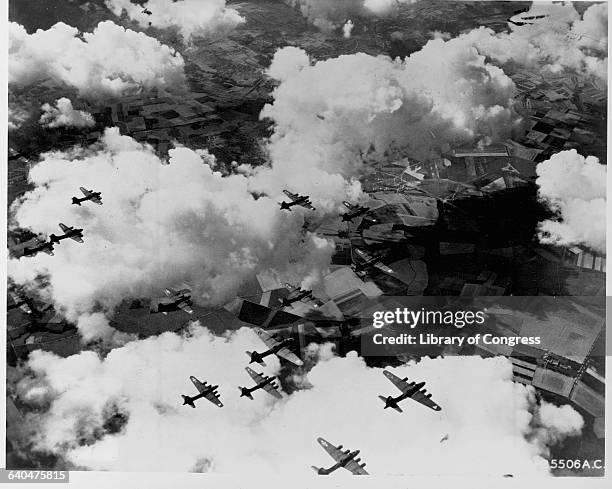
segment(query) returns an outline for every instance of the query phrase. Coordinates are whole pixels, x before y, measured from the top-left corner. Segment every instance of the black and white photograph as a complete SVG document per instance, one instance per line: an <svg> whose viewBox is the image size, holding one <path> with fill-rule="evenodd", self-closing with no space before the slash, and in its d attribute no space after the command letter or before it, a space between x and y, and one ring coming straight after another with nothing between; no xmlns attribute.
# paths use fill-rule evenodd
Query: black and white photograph
<svg viewBox="0 0 612 489"><path fill-rule="evenodd" d="M608 3L604 1L306 0L6 0L4 57L6 244L5 277L5 458L0 483L67 483L85 487L109 487L94 478L117 473L122 487L155 487L156 474L176 483L187 475L193 487L217 487L218 477L238 477L237 487L418 487L432 480L444 487L498 487L572 478L575 488L606 481L606 272L608 93Z"/></svg>

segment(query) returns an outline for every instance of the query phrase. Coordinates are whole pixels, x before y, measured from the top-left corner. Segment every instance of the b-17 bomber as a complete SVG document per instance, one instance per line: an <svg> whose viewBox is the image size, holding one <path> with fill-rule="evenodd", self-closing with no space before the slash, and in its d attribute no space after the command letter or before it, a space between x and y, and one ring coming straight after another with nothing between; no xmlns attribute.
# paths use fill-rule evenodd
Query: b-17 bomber
<svg viewBox="0 0 612 489"><path fill-rule="evenodd" d="M410 398L418 402L435 411L440 411L441 407L431 400L431 393L427 393L423 387L425 386L425 382L416 383L414 382L408 382L407 378L401 379L392 373L384 369L383 374L403 393L396 397L379 395L379 397L385 404L384 410L390 407L401 413L402 411L398 404L402 400Z"/></svg>
<svg viewBox="0 0 612 489"><path fill-rule="evenodd" d="M88 190L83 187L80 187L80 191L83 193L84 197L78 198L80 197L72 197L72 204L81 206L81 202L90 201L98 205L102 205L101 192L96 192L92 190Z"/></svg>
<svg viewBox="0 0 612 489"><path fill-rule="evenodd" d="M253 401L252 392L262 388L264 391L277 398L282 400L282 396L278 389L278 385L275 383L276 377L265 376L256 372L248 366L244 368L254 381L255 381L256 385L250 388L242 387L237 387L241 392L241 397L247 397Z"/></svg>
<svg viewBox="0 0 612 489"><path fill-rule="evenodd" d="M336 462L335 464L328 468L321 468L314 466L311 467L320 475L328 475L340 468L343 468L349 471L354 475L369 475L367 471L364 468L367 463L360 463L361 459L356 457L360 452L360 450L350 451L352 450L342 450L342 445L335 446L321 437L316 440L328 453Z"/></svg>
<svg viewBox="0 0 612 489"><path fill-rule="evenodd" d="M44 242L37 238L32 238L34 239L30 240L33 244L22 247L23 256L34 256L40 252L43 252L49 255L54 256L54 245L52 241Z"/></svg>
<svg viewBox="0 0 612 489"><path fill-rule="evenodd" d="M379 254L371 254L359 248L353 248L354 257L358 259L353 263L352 267L355 272L362 272L370 268L376 268L385 273L390 274L396 273L389 267L382 262L383 255Z"/></svg>
<svg viewBox="0 0 612 489"><path fill-rule="evenodd" d="M248 351L246 353L250 358L250 363L258 362L261 365L265 366L264 357L271 355L275 355L292 363L298 366L304 365L300 358L287 348L294 343L293 338L289 338L280 340L258 328L255 328L255 331L261 340L265 343L269 350L260 353L256 351L252 352Z"/></svg>
<svg viewBox="0 0 612 489"><path fill-rule="evenodd" d="M161 313L165 315L171 311L176 311L180 309L189 314L193 314L193 309L190 307L192 302L192 295L191 290L187 288L184 288L179 290L171 289L164 289L165 296L152 299L150 303L150 313Z"/></svg>
<svg viewBox="0 0 612 489"><path fill-rule="evenodd" d="M294 286L286 282L285 286L289 291L289 293L286 297L279 299L283 307L290 307L294 303L299 301L306 302L313 302L315 307L319 306L321 302L313 296L312 290L306 290L299 287Z"/></svg>
<svg viewBox="0 0 612 489"><path fill-rule="evenodd" d="M343 201L344 206L348 208L349 212L342 214L342 222L352 222L352 220L358 217L363 215L369 211L368 207L352 204L346 201Z"/></svg>
<svg viewBox="0 0 612 489"><path fill-rule="evenodd" d="M296 194L291 192L287 190L283 190L283 193L288 196L291 202L284 202L279 203L281 210L287 210L291 211L291 207L297 205L305 208L311 210L316 210L313 206L309 196Z"/></svg>
<svg viewBox="0 0 612 489"><path fill-rule="evenodd" d="M199 393L194 396L182 395L183 401L184 399L183 405L188 405L195 409L195 401L201 398L205 398L211 402L219 407L223 407L223 404L220 400L217 390L219 386L217 385L209 385L208 386L206 382L202 383L195 377L190 375L190 379L198 391Z"/></svg>
<svg viewBox="0 0 612 489"><path fill-rule="evenodd" d="M61 240L69 238L79 243L83 243L83 229L75 228L59 222L59 226L65 234L58 236L52 233L49 237L51 243L60 243Z"/></svg>

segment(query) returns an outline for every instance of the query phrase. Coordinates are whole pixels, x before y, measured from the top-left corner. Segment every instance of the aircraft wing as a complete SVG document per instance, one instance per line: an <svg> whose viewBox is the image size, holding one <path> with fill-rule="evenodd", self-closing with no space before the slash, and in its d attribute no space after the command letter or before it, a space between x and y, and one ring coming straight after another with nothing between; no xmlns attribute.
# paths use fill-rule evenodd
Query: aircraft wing
<svg viewBox="0 0 612 489"><path fill-rule="evenodd" d="M70 238L79 243L83 243L84 242L82 238L78 236L70 236Z"/></svg>
<svg viewBox="0 0 612 489"><path fill-rule="evenodd" d="M337 463L347 454L341 450L321 437L317 439L318 442Z"/></svg>
<svg viewBox="0 0 612 489"><path fill-rule="evenodd" d="M319 307L325 304L323 301L315 297L305 297L301 299L301 303L302 302L313 307Z"/></svg>
<svg viewBox="0 0 612 489"><path fill-rule="evenodd" d="M299 357L290 350L288 348L284 347L279 350L276 354L280 357L298 366L304 365L303 364L303 363Z"/></svg>
<svg viewBox="0 0 612 489"><path fill-rule="evenodd" d="M283 194L284 193L293 201L297 200L299 197L299 195L297 194L295 194L287 190L283 190Z"/></svg>
<svg viewBox="0 0 612 489"><path fill-rule="evenodd" d="M69 227L62 223L59 223L59 226L65 234L67 232L71 229Z"/></svg>
<svg viewBox="0 0 612 489"><path fill-rule="evenodd" d="M354 210L357 206L354 205L346 201L343 201L343 205L349 209L350 211Z"/></svg>
<svg viewBox="0 0 612 489"><path fill-rule="evenodd" d="M219 407L223 407L223 403L221 402L219 397L212 392L209 392L211 393L205 395L205 398L211 402Z"/></svg>
<svg viewBox="0 0 612 489"><path fill-rule="evenodd" d="M249 367L248 366L244 368L254 381L257 384L261 383L264 379L264 376L256 372Z"/></svg>
<svg viewBox="0 0 612 489"><path fill-rule="evenodd" d="M185 312L189 314L193 314L194 311L193 310L187 302L180 302L176 305Z"/></svg>
<svg viewBox="0 0 612 489"><path fill-rule="evenodd" d="M198 391L200 393L201 393L205 390L205 386L199 380L193 376L190 376L190 379Z"/></svg>
<svg viewBox="0 0 612 489"><path fill-rule="evenodd" d="M441 407L431 400L431 393L426 393L426 389L421 389L412 395L411 398L416 401L435 411L440 411Z"/></svg>
<svg viewBox="0 0 612 489"><path fill-rule="evenodd" d="M290 292L294 292L299 290L299 287L294 286L288 283L286 283L285 286Z"/></svg>
<svg viewBox="0 0 612 489"><path fill-rule="evenodd" d="M354 475L369 475L367 471L359 465L360 464L353 459L352 459L343 467L348 470Z"/></svg>
<svg viewBox="0 0 612 489"><path fill-rule="evenodd" d="M53 256L54 254L54 253L51 247L45 247L40 249L40 251L42 251L47 254Z"/></svg>
<svg viewBox="0 0 612 489"><path fill-rule="evenodd" d="M299 203L300 206L310 210L315 210L315 208L307 201L306 201L302 203Z"/></svg>
<svg viewBox="0 0 612 489"><path fill-rule="evenodd" d="M348 454L339 448L330 443L321 437L317 439L318 442L336 462L339 462ZM356 475L369 475L354 459L346 463L344 467L352 473Z"/></svg>
<svg viewBox="0 0 612 489"><path fill-rule="evenodd" d="M268 348L272 348L279 343L278 342L278 341L274 339L271 335L264 331L264 330L257 328L256 333L265 344Z"/></svg>
<svg viewBox="0 0 612 489"><path fill-rule="evenodd" d="M263 390L264 390L268 393L279 399L283 399L281 394L276 387L275 387L270 383L269 383L263 386Z"/></svg>
<svg viewBox="0 0 612 489"><path fill-rule="evenodd" d="M412 387L416 384L413 382L408 383L408 382L398 377L392 373L384 369L383 373L403 394Z"/></svg>
<svg viewBox="0 0 612 489"><path fill-rule="evenodd" d="M383 263L379 261L378 260L373 266L383 272L389 274L394 274L394 271L389 267Z"/></svg>
<svg viewBox="0 0 612 489"><path fill-rule="evenodd" d="M93 196L90 198L91 202L92 202L99 205L102 205L102 201L100 197L96 196Z"/></svg>
<svg viewBox="0 0 612 489"><path fill-rule="evenodd" d="M80 187L80 191L82 192L85 197L89 197L91 196L92 192L91 192L85 188L84 187Z"/></svg>

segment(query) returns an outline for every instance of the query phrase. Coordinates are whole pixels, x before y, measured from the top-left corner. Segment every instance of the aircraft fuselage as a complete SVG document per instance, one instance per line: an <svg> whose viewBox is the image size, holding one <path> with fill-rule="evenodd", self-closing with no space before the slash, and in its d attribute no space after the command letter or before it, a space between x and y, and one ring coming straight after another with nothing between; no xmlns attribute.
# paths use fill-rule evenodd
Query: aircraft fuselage
<svg viewBox="0 0 612 489"><path fill-rule="evenodd" d="M82 233L83 229L72 229L61 235L50 234L50 241L53 243L59 243L61 240L75 237L78 238L82 238L83 234Z"/></svg>
<svg viewBox="0 0 612 489"><path fill-rule="evenodd" d="M425 382L416 383L412 388L401 394L396 397L389 396L386 398L385 405L384 409L391 407L397 410L399 402L412 397L418 391L425 386Z"/></svg>
<svg viewBox="0 0 612 489"><path fill-rule="evenodd" d="M305 298L310 297L312 298L312 291L308 290L300 290L300 291L295 294L297 295L287 297L282 299L282 302L284 306L290 306L292 303L297 302Z"/></svg>
<svg viewBox="0 0 612 489"><path fill-rule="evenodd" d="M91 193L90 195L82 197L72 197L72 204L80 205L81 202L84 202L89 200L93 201L94 198L99 199L100 199L102 193L98 192L96 193Z"/></svg>
<svg viewBox="0 0 612 489"><path fill-rule="evenodd" d="M360 263L356 263L354 266L355 271L363 271L373 266L377 263L379 262L381 257L377 256L375 256L365 261Z"/></svg>
<svg viewBox="0 0 612 489"><path fill-rule="evenodd" d="M328 475L332 473L336 470L344 467L360 453L360 450L356 450L352 452L348 452L347 455L340 460L335 464L328 468L320 468L316 470L319 475Z"/></svg>
<svg viewBox="0 0 612 489"><path fill-rule="evenodd" d="M276 377L272 376L274 377L267 377L261 382L250 388L242 387L240 388L241 392L241 396L239 397L247 397L251 399L253 399L251 393L257 390L262 389L268 384L272 383L276 378Z"/></svg>
<svg viewBox="0 0 612 489"><path fill-rule="evenodd" d="M342 215L342 221L345 222L352 222L352 220L366 213L369 209L365 208L363 208L356 211L346 213Z"/></svg>
<svg viewBox="0 0 612 489"><path fill-rule="evenodd" d="M250 363L258 362L256 363L262 363L263 358L275 354L283 348L288 346L293 343L293 338L288 338L278 343L278 344L273 347L261 353L255 351L251 353L251 359Z"/></svg>

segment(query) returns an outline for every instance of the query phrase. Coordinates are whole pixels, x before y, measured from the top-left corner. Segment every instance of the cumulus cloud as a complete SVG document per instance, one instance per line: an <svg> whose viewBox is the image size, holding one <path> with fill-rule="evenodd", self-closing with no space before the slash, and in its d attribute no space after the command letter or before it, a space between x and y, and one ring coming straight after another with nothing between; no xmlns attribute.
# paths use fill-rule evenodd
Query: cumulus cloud
<svg viewBox="0 0 612 489"><path fill-rule="evenodd" d="M311 23L325 32L330 32L337 28L341 27L346 22L348 18L364 13L363 4L364 0L285 0L290 5L299 8L303 16Z"/></svg>
<svg viewBox="0 0 612 489"><path fill-rule="evenodd" d="M574 22L571 29L570 37L574 37L579 42L581 46L594 49L603 52L607 51L608 33L607 23L608 7L607 1L590 6L584 13L582 19Z"/></svg>
<svg viewBox="0 0 612 489"><path fill-rule="evenodd" d="M282 48L276 52L268 73L281 82L273 92L274 103L265 106L261 115L272 119L275 125L268 149L272 163L270 168L256 169L255 184L268 193L278 192L278 184L268 175L272 172L291 187L312 195L323 209L331 210L334 202L330 198L343 181L348 181L364 170L362 155L373 148L380 158L390 146L399 147L409 156L421 159L449 149L448 145L455 142L474 143L506 139L521 120L512 108L515 86L502 70L490 64L469 44L460 39L445 41L438 39L430 41L422 50L401 61L382 56L376 57L361 53L310 63L304 50L292 47Z"/></svg>
<svg viewBox="0 0 612 489"><path fill-rule="evenodd" d="M129 18L137 22L143 28L150 26L161 28L176 27L185 40L189 41L195 36L201 36L232 29L246 21L236 9L227 7L226 0L149 0L144 3L137 4L127 0L106 0L106 4L118 17L125 11Z"/></svg>
<svg viewBox="0 0 612 489"><path fill-rule="evenodd" d="M480 52L500 63L511 62L530 67L535 67L553 72L557 72L569 69L588 74L602 80L607 80L607 3L595 4L586 10L582 19L571 3L552 3L536 2L524 16L546 15L546 17L532 24L518 25L511 25L511 33L495 33L490 29L482 27L463 35L473 42Z"/></svg>
<svg viewBox="0 0 612 489"><path fill-rule="evenodd" d="M396 12L401 5L415 3L419 0L285 0L288 4L299 8L303 16L314 25L325 32L329 32L344 25L348 18L356 16L375 17L386 16Z"/></svg>
<svg viewBox="0 0 612 489"><path fill-rule="evenodd" d="M545 221L540 224L539 237L541 242L562 245L582 244L605 254L606 244L606 166L599 163L598 158L592 156L582 157L575 149L555 154L548 160L538 164L536 171L538 176L536 182L539 187L539 196L558 215L558 219Z"/></svg>
<svg viewBox="0 0 612 489"><path fill-rule="evenodd" d="M262 347L253 331L244 328L226 337L216 337L197 325L186 338L171 333L131 343L110 352L104 359L89 351L65 359L40 351L34 352L28 364L30 372L16 388L20 401L39 411L26 416L30 449L57 454L70 466L92 469L128 471L202 471L218 473L245 473L255 475L286 474L316 477L309 465L332 465L332 459L315 443L318 436L360 451L371 475L409 474L414 475L547 475L548 469L545 460L550 444L581 431L582 418L570 406L556 407L538 404L533 389L512 382L512 365L505 358L451 357L425 360L393 369L396 374L425 382L443 409L439 414L407 400L404 415L385 409L377 396L398 393L379 368L369 368L354 352L343 358L324 354L310 372L296 374L304 379L299 389L279 400L258 391L252 401L239 397L238 385L251 385L244 368L244 350ZM180 394L194 394L189 375L220 385L219 392L225 406L220 409L201 399L196 410L181 405ZM273 358L264 373L271 375L279 374L279 363ZM445 434L449 438L444 444L438 442Z"/></svg>
<svg viewBox="0 0 612 489"><path fill-rule="evenodd" d="M543 15L547 17L536 22L519 25L510 24L510 32L496 33L492 30L484 27L479 28L462 35L482 53L500 63L514 62L528 67L540 67L555 72L567 69L585 72L602 80L607 80L607 2L598 3L591 6L585 11L582 18L571 3L534 2L529 11L520 15L525 16ZM312 23L327 32L343 27L348 19L360 16L386 16L396 14L403 4L414 4L417 0L288 0L291 4L299 6L302 13Z"/></svg>
<svg viewBox="0 0 612 489"><path fill-rule="evenodd" d="M46 103L41 107L43 112L39 120L40 124L47 128L70 127L82 128L95 126L95 122L92 115L85 111L75 110L70 99L63 97L55 101L55 106Z"/></svg>
<svg viewBox="0 0 612 489"><path fill-rule="evenodd" d="M354 26L353 22L350 19L344 24L343 29L343 36L347 39L351 37L352 30L353 30Z"/></svg>
<svg viewBox="0 0 612 489"><path fill-rule="evenodd" d="M378 16L387 15L396 11L401 5L406 4L413 4L420 0L364 0L363 4L366 10Z"/></svg>
<svg viewBox="0 0 612 489"><path fill-rule="evenodd" d="M8 131L17 130L28 117L28 112L20 107L8 104Z"/></svg>
<svg viewBox="0 0 612 489"><path fill-rule="evenodd" d="M535 436L538 437L541 443L553 445L561 441L567 436L579 435L584 425L584 420L578 412L569 405L558 406L548 403L543 403L537 413L536 422L537 426Z"/></svg>
<svg viewBox="0 0 612 489"><path fill-rule="evenodd" d="M184 82L183 58L171 48L144 34L127 29L108 21L101 22L91 33L79 33L78 29L61 22L44 31L40 29L29 35L23 26L13 22L9 23L9 85L26 86L47 78L77 89L80 95L87 97L99 97L124 94L155 87L173 86Z"/></svg>
<svg viewBox="0 0 612 489"><path fill-rule="evenodd" d="M171 150L167 165L149 148L113 129L107 129L99 143L91 147L43 154L40 162L30 170L29 179L34 188L12 207L14 225L48 235L58 231L57 223L61 222L84 229L84 243L64 242L56 246L55 256L40 254L33 258L10 259L9 274L16 283L34 287L38 285L37 277L46 277L44 290L57 308L75 323L81 315L98 311L109 312L122 300L132 297L158 296L163 289L185 282L193 288L196 302L203 304L217 304L229 298L244 281L255 273L264 270L277 273L286 280L299 282L305 276L320 276L327 266L334 247L328 241L302 231L303 219L299 212L281 212L275 199L268 197L255 198L251 192L251 178L242 174L224 175L214 170L217 161L206 151L178 148ZM70 200L80 186L102 192L103 206L72 206Z"/></svg>

